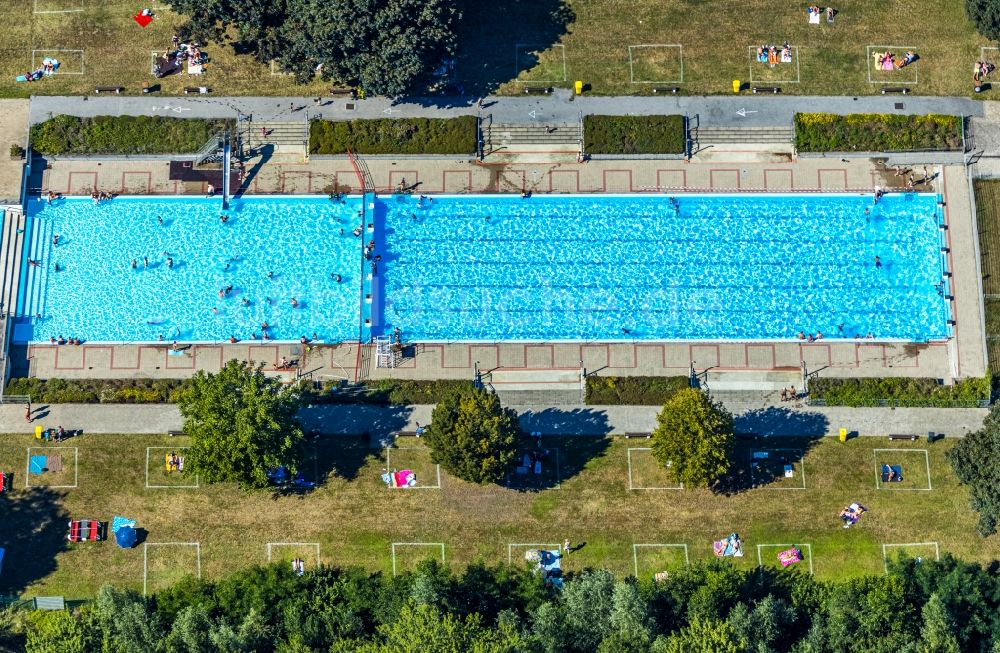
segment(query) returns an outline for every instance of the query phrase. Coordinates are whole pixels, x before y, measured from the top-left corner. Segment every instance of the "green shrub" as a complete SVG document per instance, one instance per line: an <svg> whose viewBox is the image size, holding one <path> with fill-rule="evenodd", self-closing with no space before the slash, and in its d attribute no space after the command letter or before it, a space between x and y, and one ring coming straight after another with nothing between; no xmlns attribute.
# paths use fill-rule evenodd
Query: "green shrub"
<svg viewBox="0 0 1000 653"><path fill-rule="evenodd" d="M941 407L973 405L977 402L990 399L991 381L989 377L964 379L951 386L939 385L937 379L927 378L829 378L821 377L809 381L809 400L820 400L831 406L870 407L885 405L905 407Z"/></svg>
<svg viewBox="0 0 1000 653"><path fill-rule="evenodd" d="M412 118L342 121L312 121L310 132L310 150L312 154L327 155L344 154L348 149L359 154L448 154L467 155L476 153L476 119L473 115L444 119Z"/></svg>
<svg viewBox="0 0 1000 653"><path fill-rule="evenodd" d="M231 126L233 121L229 120L188 119L144 116L101 116L86 118L64 115L60 115L31 127L31 143L34 150L43 154L55 155L104 154L180 154L197 152L212 135Z"/></svg>
<svg viewBox="0 0 1000 653"><path fill-rule="evenodd" d="M960 150L962 146L962 118L955 116L937 115L855 114L841 115L822 113L800 113L795 115L795 136L797 149L801 152L853 151L880 152L926 150Z"/></svg>
<svg viewBox="0 0 1000 653"><path fill-rule="evenodd" d="M589 405L663 405L679 391L691 387L687 376L659 377L629 377L589 376L586 380L585 403Z"/></svg>
<svg viewBox="0 0 1000 653"><path fill-rule="evenodd" d="M472 388L472 382L465 380L373 380L351 385L339 385L327 383L319 390L310 390L305 397L308 401L314 403L343 404L359 403L379 405L399 405L436 404Z"/></svg>
<svg viewBox="0 0 1000 653"><path fill-rule="evenodd" d="M29 395L34 402L55 403L173 403L180 392L190 386L190 381L185 379L66 379L13 378L8 383L5 393L13 395Z"/></svg>
<svg viewBox="0 0 1000 653"><path fill-rule="evenodd" d="M585 151L591 154L681 154L685 152L686 136L683 115L631 116L614 116L592 115L584 117L584 137Z"/></svg>
<svg viewBox="0 0 1000 653"><path fill-rule="evenodd" d="M25 149L18 144L11 144L9 152L11 159L22 159L25 153Z"/></svg>

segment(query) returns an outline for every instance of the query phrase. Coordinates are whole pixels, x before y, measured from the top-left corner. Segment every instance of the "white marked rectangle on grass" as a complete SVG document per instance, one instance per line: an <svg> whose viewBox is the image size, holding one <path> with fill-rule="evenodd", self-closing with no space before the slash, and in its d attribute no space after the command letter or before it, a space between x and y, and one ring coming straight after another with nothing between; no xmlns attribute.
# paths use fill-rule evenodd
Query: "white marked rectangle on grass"
<svg viewBox="0 0 1000 653"><path fill-rule="evenodd" d="M560 447L546 447L546 449L554 452L554 458L555 476L553 484L546 483L543 479L548 478L545 474L536 475L532 469L529 469L526 474L520 474L507 472L507 485L513 487L515 479L523 477L528 481L536 476L541 476L543 480L537 487L537 489L561 489L561 484ZM520 489L533 489L530 483L516 485ZM518 463L522 460L524 454L521 454Z"/></svg>
<svg viewBox="0 0 1000 653"><path fill-rule="evenodd" d="M67 0L63 2L42 1L40 4L39 0L34 0L33 7L33 13L38 14L80 13L85 10L80 4L79 0ZM58 9L50 9L46 7L54 5L66 5L62 8ZM41 3L42 9L38 8Z"/></svg>
<svg viewBox="0 0 1000 653"><path fill-rule="evenodd" d="M807 489L806 483L804 459L805 455L805 450L800 448L773 448L763 449L751 449L750 473L752 486L757 487L757 480L754 471L754 454L758 452L765 452L769 453L782 452L792 452L798 454L799 470L799 476L801 479L801 485L781 487L773 487L773 483L769 483L762 489L775 490L802 490Z"/></svg>
<svg viewBox="0 0 1000 653"><path fill-rule="evenodd" d="M541 44L519 43L515 45L515 71L514 76L517 83L525 84L538 83L561 83L568 80L565 50L564 44ZM561 52L562 75L560 79L516 79L522 71L521 66L522 52L531 52L540 54L549 48L559 48ZM536 59L540 58L536 54ZM526 68L525 71L530 70Z"/></svg>
<svg viewBox="0 0 1000 653"><path fill-rule="evenodd" d="M194 484L174 485L160 485L150 484L149 480L151 458L150 455L152 450L181 451L189 449L189 447L150 446L146 448L146 489L195 489L199 488L200 482L196 474L194 478ZM165 464L165 460L156 464ZM171 472L180 475L182 472Z"/></svg>
<svg viewBox="0 0 1000 653"><path fill-rule="evenodd" d="M533 549L545 550L550 551L555 550L561 552L561 545L557 543L508 543L508 564L513 564L513 560L512 553L514 548Z"/></svg>
<svg viewBox="0 0 1000 653"><path fill-rule="evenodd" d="M418 484L415 486L397 489L441 489L441 478L440 465L434 465L435 471L436 485L425 485L420 482L420 476L417 477ZM386 470L392 470L390 459L390 452L394 450L399 451L429 451L429 449L422 447L386 447Z"/></svg>
<svg viewBox="0 0 1000 653"><path fill-rule="evenodd" d="M940 552L938 542L934 541L932 542L908 543L895 543L883 544L882 548L885 571L888 573L888 548L912 548L916 547L933 548L934 550L935 560L940 560Z"/></svg>
<svg viewBox="0 0 1000 653"><path fill-rule="evenodd" d="M147 595L148 583L148 559L149 547L162 546L162 547L171 546L186 546L195 547L196 553L196 575L199 580L201 577L201 567L200 542L146 542L143 546L143 596Z"/></svg>
<svg viewBox="0 0 1000 653"><path fill-rule="evenodd" d="M267 558L268 563L272 562L272 555L273 547L298 547L302 548L307 547L314 547L316 556L316 566L319 567L321 563L320 552L320 543L292 542L269 542L266 544Z"/></svg>
<svg viewBox="0 0 1000 653"><path fill-rule="evenodd" d="M638 44L628 46L629 65L630 73L630 83L635 84L666 84L683 83L684 79L683 54L683 46L680 44ZM651 80L635 79L635 62L640 61L644 53L650 49L675 49L678 62L679 72L678 79L657 79ZM632 50L636 50L635 54Z"/></svg>
<svg viewBox="0 0 1000 653"><path fill-rule="evenodd" d="M764 62L758 62L756 58L756 51L758 46L748 46L750 58L749 79L749 84L760 83L801 83L800 66L800 54L798 46L789 46L793 51L793 60L795 68L796 80L784 79L777 79L755 80L753 74L754 64L769 65ZM787 66L788 62L783 62L774 64L776 66Z"/></svg>
<svg viewBox="0 0 1000 653"><path fill-rule="evenodd" d="M628 448L627 453L629 484L629 490L684 490L683 482L675 486L637 486L633 481L633 473L632 452L651 452L652 448Z"/></svg>
<svg viewBox="0 0 1000 653"><path fill-rule="evenodd" d="M679 548L683 550L685 566L690 564L688 549L688 544L652 543L643 543L639 544L633 543L633 554L635 577L639 579L638 550L641 548Z"/></svg>
<svg viewBox="0 0 1000 653"><path fill-rule="evenodd" d="M814 571L813 564L813 556L811 550L811 544L787 544L757 544L758 566L763 568L763 563L762 548L782 548L786 549L794 547L800 550L804 548L808 550L808 565L810 575L813 575ZM780 566L780 561L778 563Z"/></svg>
<svg viewBox="0 0 1000 653"><path fill-rule="evenodd" d="M397 576L397 570L396 551L397 547L439 547L440 551L441 562L445 563L445 547L444 543L405 542L395 542L391 544L392 566L393 576Z"/></svg>
<svg viewBox="0 0 1000 653"><path fill-rule="evenodd" d="M906 77L901 76L897 78L886 80L877 80L872 78L874 55L875 52L883 52L888 51L892 52L894 57L899 56L900 52L912 51L916 49L911 46L900 46L868 45L866 48L866 59L868 75L868 82L874 84L896 84L913 85L918 83L918 73L915 67L916 61L904 67L907 69L913 68L912 80L907 72ZM892 74L900 72L904 69L895 69L891 71L884 70L880 70L876 68L876 72Z"/></svg>
<svg viewBox="0 0 1000 653"><path fill-rule="evenodd" d="M924 449L910 449L890 448L880 449L873 449L873 453L876 475L876 489L881 490L916 491L932 491L931 472L929 462L928 450ZM882 483L881 478L882 472L879 457L879 452L908 453L923 453L927 477L927 487L898 487L898 482ZM904 482L908 475L904 470L903 478Z"/></svg>
<svg viewBox="0 0 1000 653"><path fill-rule="evenodd" d="M54 447L27 447L27 453L25 483L25 488L34 487L44 487L56 489L70 489L78 487L78 474L79 470L78 463L78 447L56 446ZM36 449L39 453L36 455L41 455L58 450L68 451L72 450L73 454L73 464L74 468L73 477L73 484L50 485L46 484L31 485L30 482L31 475L30 471L32 451Z"/></svg>
<svg viewBox="0 0 1000 653"><path fill-rule="evenodd" d="M54 75L85 75L84 50L68 49L37 49L32 51L32 57L31 70L34 71L41 67L42 61L47 57L53 58L59 61L60 64Z"/></svg>

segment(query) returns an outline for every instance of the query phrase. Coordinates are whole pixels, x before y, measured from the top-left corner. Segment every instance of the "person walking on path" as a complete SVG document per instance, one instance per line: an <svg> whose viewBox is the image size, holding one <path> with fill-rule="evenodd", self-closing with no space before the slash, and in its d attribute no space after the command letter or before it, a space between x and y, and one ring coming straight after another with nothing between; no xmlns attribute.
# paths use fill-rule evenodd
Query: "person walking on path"
<svg viewBox="0 0 1000 653"><path fill-rule="evenodd" d="M32 412L30 402L26 404L25 416L25 420L30 423L32 420Z"/></svg>
<svg viewBox="0 0 1000 653"><path fill-rule="evenodd" d="M563 549L564 555L568 555L568 554L571 550L570 540L569 539L565 539L563 545Z"/></svg>

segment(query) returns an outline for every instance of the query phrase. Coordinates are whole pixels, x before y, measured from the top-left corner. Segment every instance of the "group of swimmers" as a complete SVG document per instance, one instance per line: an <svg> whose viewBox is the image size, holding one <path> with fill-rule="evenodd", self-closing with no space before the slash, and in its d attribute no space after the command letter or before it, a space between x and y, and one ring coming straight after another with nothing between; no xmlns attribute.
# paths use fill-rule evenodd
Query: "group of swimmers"
<svg viewBox="0 0 1000 653"><path fill-rule="evenodd" d="M57 337L50 337L50 344L57 345L64 345L68 344L73 345L82 345L82 340L74 336L68 339L68 340L61 335Z"/></svg>
<svg viewBox="0 0 1000 653"><path fill-rule="evenodd" d="M91 194L91 198L94 204L96 205L103 201L113 199L112 193L108 192L100 191L100 192L95 189ZM54 194L50 193L50 197Z"/></svg>
<svg viewBox="0 0 1000 653"><path fill-rule="evenodd" d="M797 334L797 338L800 340L805 340L808 342L813 342L824 338L823 332L819 331L814 335L812 334L806 334L800 330Z"/></svg>

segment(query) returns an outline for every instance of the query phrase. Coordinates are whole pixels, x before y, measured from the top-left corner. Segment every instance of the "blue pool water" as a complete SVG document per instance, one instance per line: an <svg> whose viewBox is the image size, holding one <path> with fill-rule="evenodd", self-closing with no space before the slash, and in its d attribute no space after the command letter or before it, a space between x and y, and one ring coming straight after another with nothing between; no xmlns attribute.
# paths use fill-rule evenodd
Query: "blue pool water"
<svg viewBox="0 0 1000 653"><path fill-rule="evenodd" d="M45 341L60 335L94 341L221 341L231 336L248 341L266 321L275 340L297 340L303 335L333 342L390 333L398 326L407 340L542 340L795 339L797 332L921 341L949 336L937 195L887 195L874 207L870 195L744 195L728 196L496 196L381 196L364 207L375 232L354 237L362 198L349 197L342 203L314 197L243 198L234 202L223 225L220 199L120 197L96 206L86 197L28 204L32 237L28 256L42 265L28 266L20 312L41 317L15 328L15 340ZM363 243L375 239L376 274L362 258ZM220 299L219 290L232 285L232 293Z"/></svg>
<svg viewBox="0 0 1000 653"><path fill-rule="evenodd" d="M274 339L297 340L303 335L335 341L359 338L360 240L351 233L359 223L360 198L348 198L343 205L324 198L245 198L233 201L229 211L222 211L221 199L141 198L119 197L96 206L89 198L67 198L49 205L37 199L30 201L32 240L28 256L42 265L28 268L23 314L42 315L26 338L41 342L60 335L95 341L157 341L161 333L166 340L217 341L232 337L247 341L267 321ZM218 291L231 285L234 289L222 299ZM15 330L15 339L25 336L23 327ZM174 268L167 268L167 256L174 258ZM330 274L341 274L340 284L330 278ZM149 269L144 268L142 257L149 257ZM138 259L138 269L131 269L131 260ZM52 245L52 235L59 235L58 244ZM219 218L224 214L230 218L225 224ZM293 296L300 307L290 307Z"/></svg>

